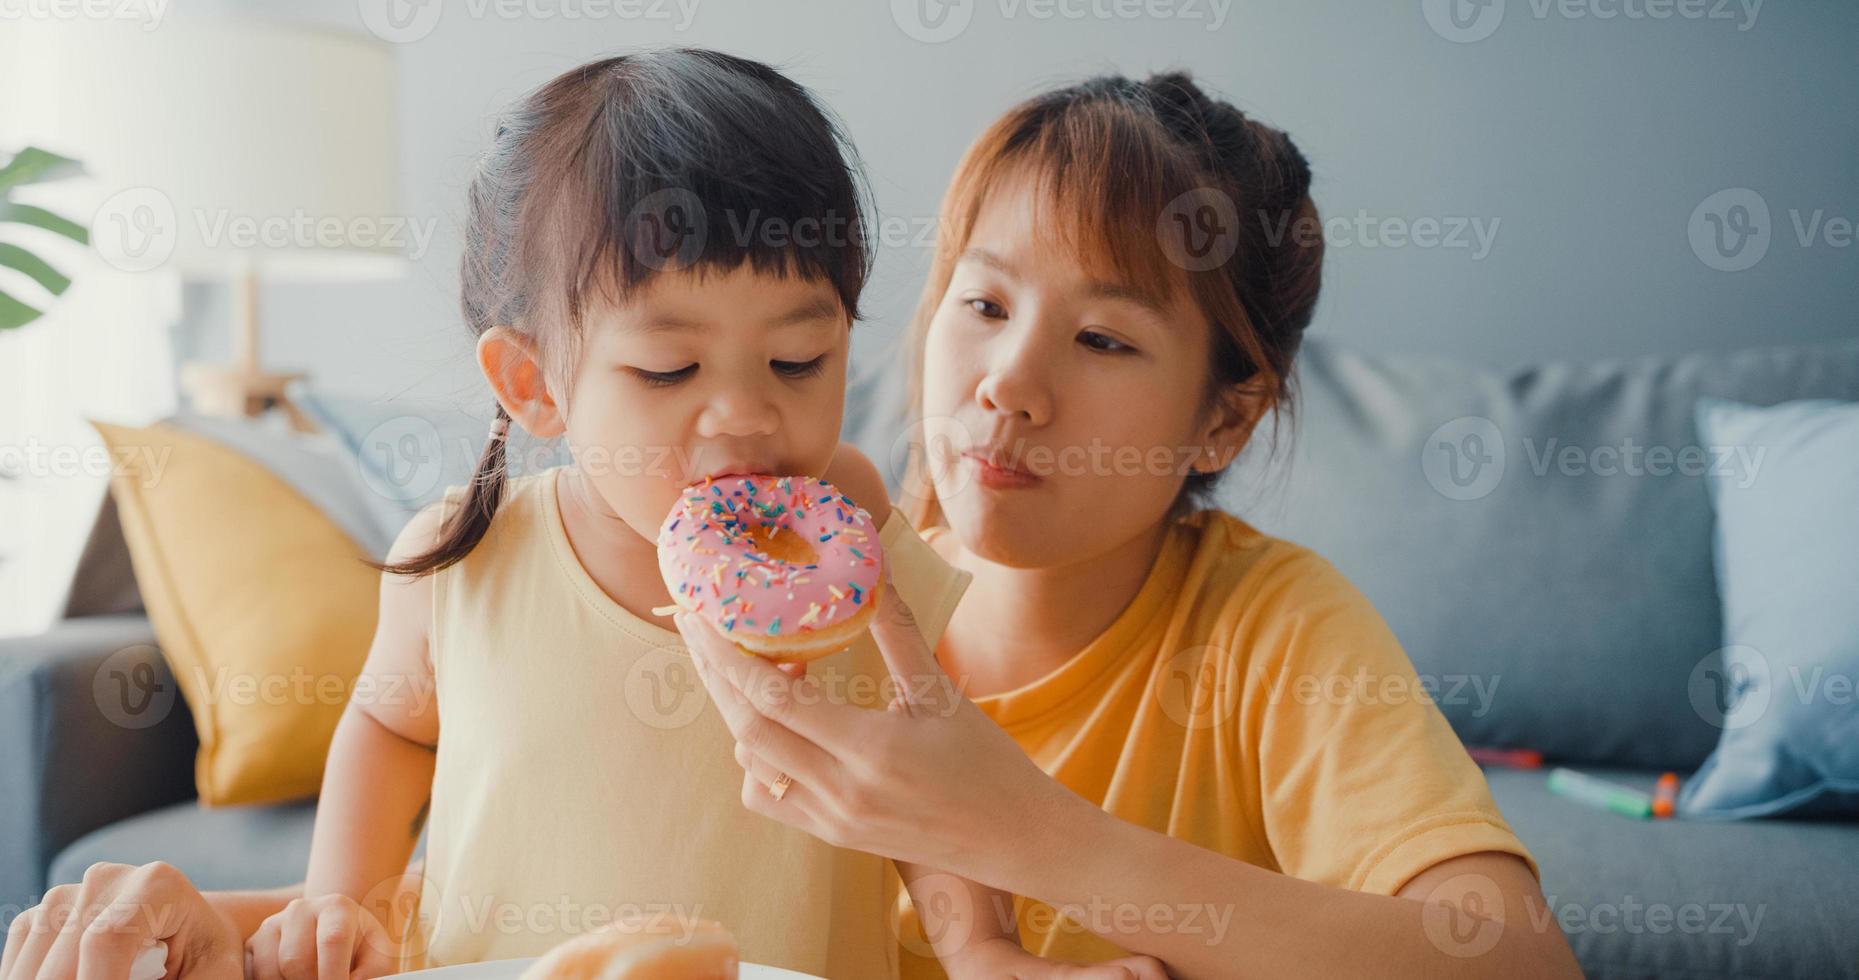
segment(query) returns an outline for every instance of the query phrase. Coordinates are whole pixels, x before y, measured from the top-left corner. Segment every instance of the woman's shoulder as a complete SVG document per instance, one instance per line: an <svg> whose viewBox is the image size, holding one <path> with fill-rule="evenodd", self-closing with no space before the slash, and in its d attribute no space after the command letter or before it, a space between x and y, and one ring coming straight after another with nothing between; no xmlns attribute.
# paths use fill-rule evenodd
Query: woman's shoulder
<svg viewBox="0 0 1859 980"><path fill-rule="evenodd" d="M1264 532L1237 516L1220 510L1203 510L1181 520L1195 533L1187 589L1232 631L1243 633L1242 642L1257 643L1277 638L1289 642L1345 633L1361 640L1385 638L1387 628L1369 600L1332 562L1306 546Z"/></svg>

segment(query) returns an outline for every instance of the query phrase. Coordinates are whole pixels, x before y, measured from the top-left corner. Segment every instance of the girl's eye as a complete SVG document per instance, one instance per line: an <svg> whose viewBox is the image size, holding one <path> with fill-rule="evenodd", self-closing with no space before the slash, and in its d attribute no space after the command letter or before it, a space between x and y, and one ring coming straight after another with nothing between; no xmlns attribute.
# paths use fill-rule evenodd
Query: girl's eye
<svg viewBox="0 0 1859 980"><path fill-rule="evenodd" d="M776 371L786 377L799 379L815 377L822 373L828 354L823 354L805 362L797 362L776 360L771 362Z"/></svg>
<svg viewBox="0 0 1859 980"><path fill-rule="evenodd" d="M1088 349L1110 353L1115 353L1134 350L1134 348L1101 333L1088 330L1080 333L1080 341L1086 345Z"/></svg>
<svg viewBox="0 0 1859 980"><path fill-rule="evenodd" d="M693 363L682 368L666 372L651 371L634 368L628 369L648 385L655 387L662 387L676 384L686 379L697 370L697 365Z"/></svg>
<svg viewBox="0 0 1859 980"><path fill-rule="evenodd" d="M984 298L975 298L964 301L970 309L984 318L991 319L998 319L1005 316L1005 311L1000 305Z"/></svg>

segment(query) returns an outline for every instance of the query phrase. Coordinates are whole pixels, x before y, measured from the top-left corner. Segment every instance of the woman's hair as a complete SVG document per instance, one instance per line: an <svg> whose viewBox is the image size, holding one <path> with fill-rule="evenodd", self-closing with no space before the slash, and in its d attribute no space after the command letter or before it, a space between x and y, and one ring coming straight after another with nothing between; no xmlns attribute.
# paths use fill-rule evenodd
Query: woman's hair
<svg viewBox="0 0 1859 980"><path fill-rule="evenodd" d="M679 48L607 58L574 68L531 92L498 120L493 141L470 181L461 266L461 307L473 335L503 324L530 338L564 405L569 397L588 311L599 302L623 303L661 271L729 272L747 261L756 272L829 282L852 321L871 266L865 227L869 208L853 148L839 126L805 88L762 63L707 50ZM505 439L490 437L461 503L444 519L436 544L424 553L377 569L421 576L459 562L483 538L501 502L506 476ZM498 403L497 419L510 418Z"/></svg>
<svg viewBox="0 0 1859 980"><path fill-rule="evenodd" d="M1137 80L1106 75L1033 97L1011 108L972 144L958 166L940 211L936 254L910 329L909 421L914 432L923 414L922 366L928 331L988 194L1014 178L1030 179L1043 228L1096 274L1125 283L1163 302L1180 291L1189 296L1212 329L1202 395L1202 411L1211 410L1232 385L1254 388L1276 422L1292 405L1291 366L1318 297L1323 250L1307 161L1285 133L1248 118L1238 108L1204 93L1184 71ZM910 454L911 522L921 529L941 522L941 512L921 452ZM1217 473L1193 472L1170 509L1171 518L1208 505ZM1172 240L1172 217L1191 224L1182 234L1216 232L1224 258L1194 252L1192 242Z"/></svg>

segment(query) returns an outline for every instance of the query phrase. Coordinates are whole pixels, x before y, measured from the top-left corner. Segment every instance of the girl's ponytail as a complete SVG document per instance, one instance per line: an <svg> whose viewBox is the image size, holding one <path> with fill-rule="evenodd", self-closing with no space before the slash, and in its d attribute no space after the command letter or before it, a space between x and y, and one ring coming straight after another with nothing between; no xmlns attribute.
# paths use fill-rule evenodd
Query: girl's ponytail
<svg viewBox="0 0 1859 980"><path fill-rule="evenodd" d="M403 575L420 576L439 571L462 560L486 534L501 503L507 477L506 448L511 417L499 402L489 437L461 503L447 514L433 548L413 557L394 563L368 563L380 571Z"/></svg>

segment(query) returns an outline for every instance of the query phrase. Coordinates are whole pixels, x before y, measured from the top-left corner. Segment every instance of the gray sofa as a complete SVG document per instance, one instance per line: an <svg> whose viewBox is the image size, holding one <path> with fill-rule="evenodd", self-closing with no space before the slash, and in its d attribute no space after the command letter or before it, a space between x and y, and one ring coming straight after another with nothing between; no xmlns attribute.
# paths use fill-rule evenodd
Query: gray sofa
<svg viewBox="0 0 1859 980"><path fill-rule="evenodd" d="M1527 747L1609 778L1648 787L1662 769L1692 772L1715 745L1716 728L1692 706L1687 679L1722 644L1711 564L1710 508L1697 479L1648 475L1610 479L1532 464L1544 445L1687 444L1693 401L1706 393L1766 404L1810 396L1859 400L1859 342L1810 348L1498 372L1449 362L1371 357L1313 343L1300 370L1303 406L1296 437L1269 458L1258 452L1222 491L1225 507L1327 556L1377 603L1468 745ZM306 860L314 803L207 810L193 803L193 725L183 702L147 728L124 723L119 691L99 679L140 657L154 666L154 683L172 685L134 595L107 505L80 568L84 601L50 633L0 642L0 909L17 910L52 884L77 880L92 861L171 861L204 887L257 887L298 881ZM1490 769L1487 774L1500 807L1539 861L1549 906L1537 912L1563 929L1593 977L1859 977L1859 821L1793 819L1733 823L1630 820L1548 794L1541 771ZM1423 457L1429 441L1464 417L1488 420L1511 454L1506 475L1475 496L1442 488ZM849 434L897 475L896 416L870 407L897 379L876 377L854 390Z"/></svg>

